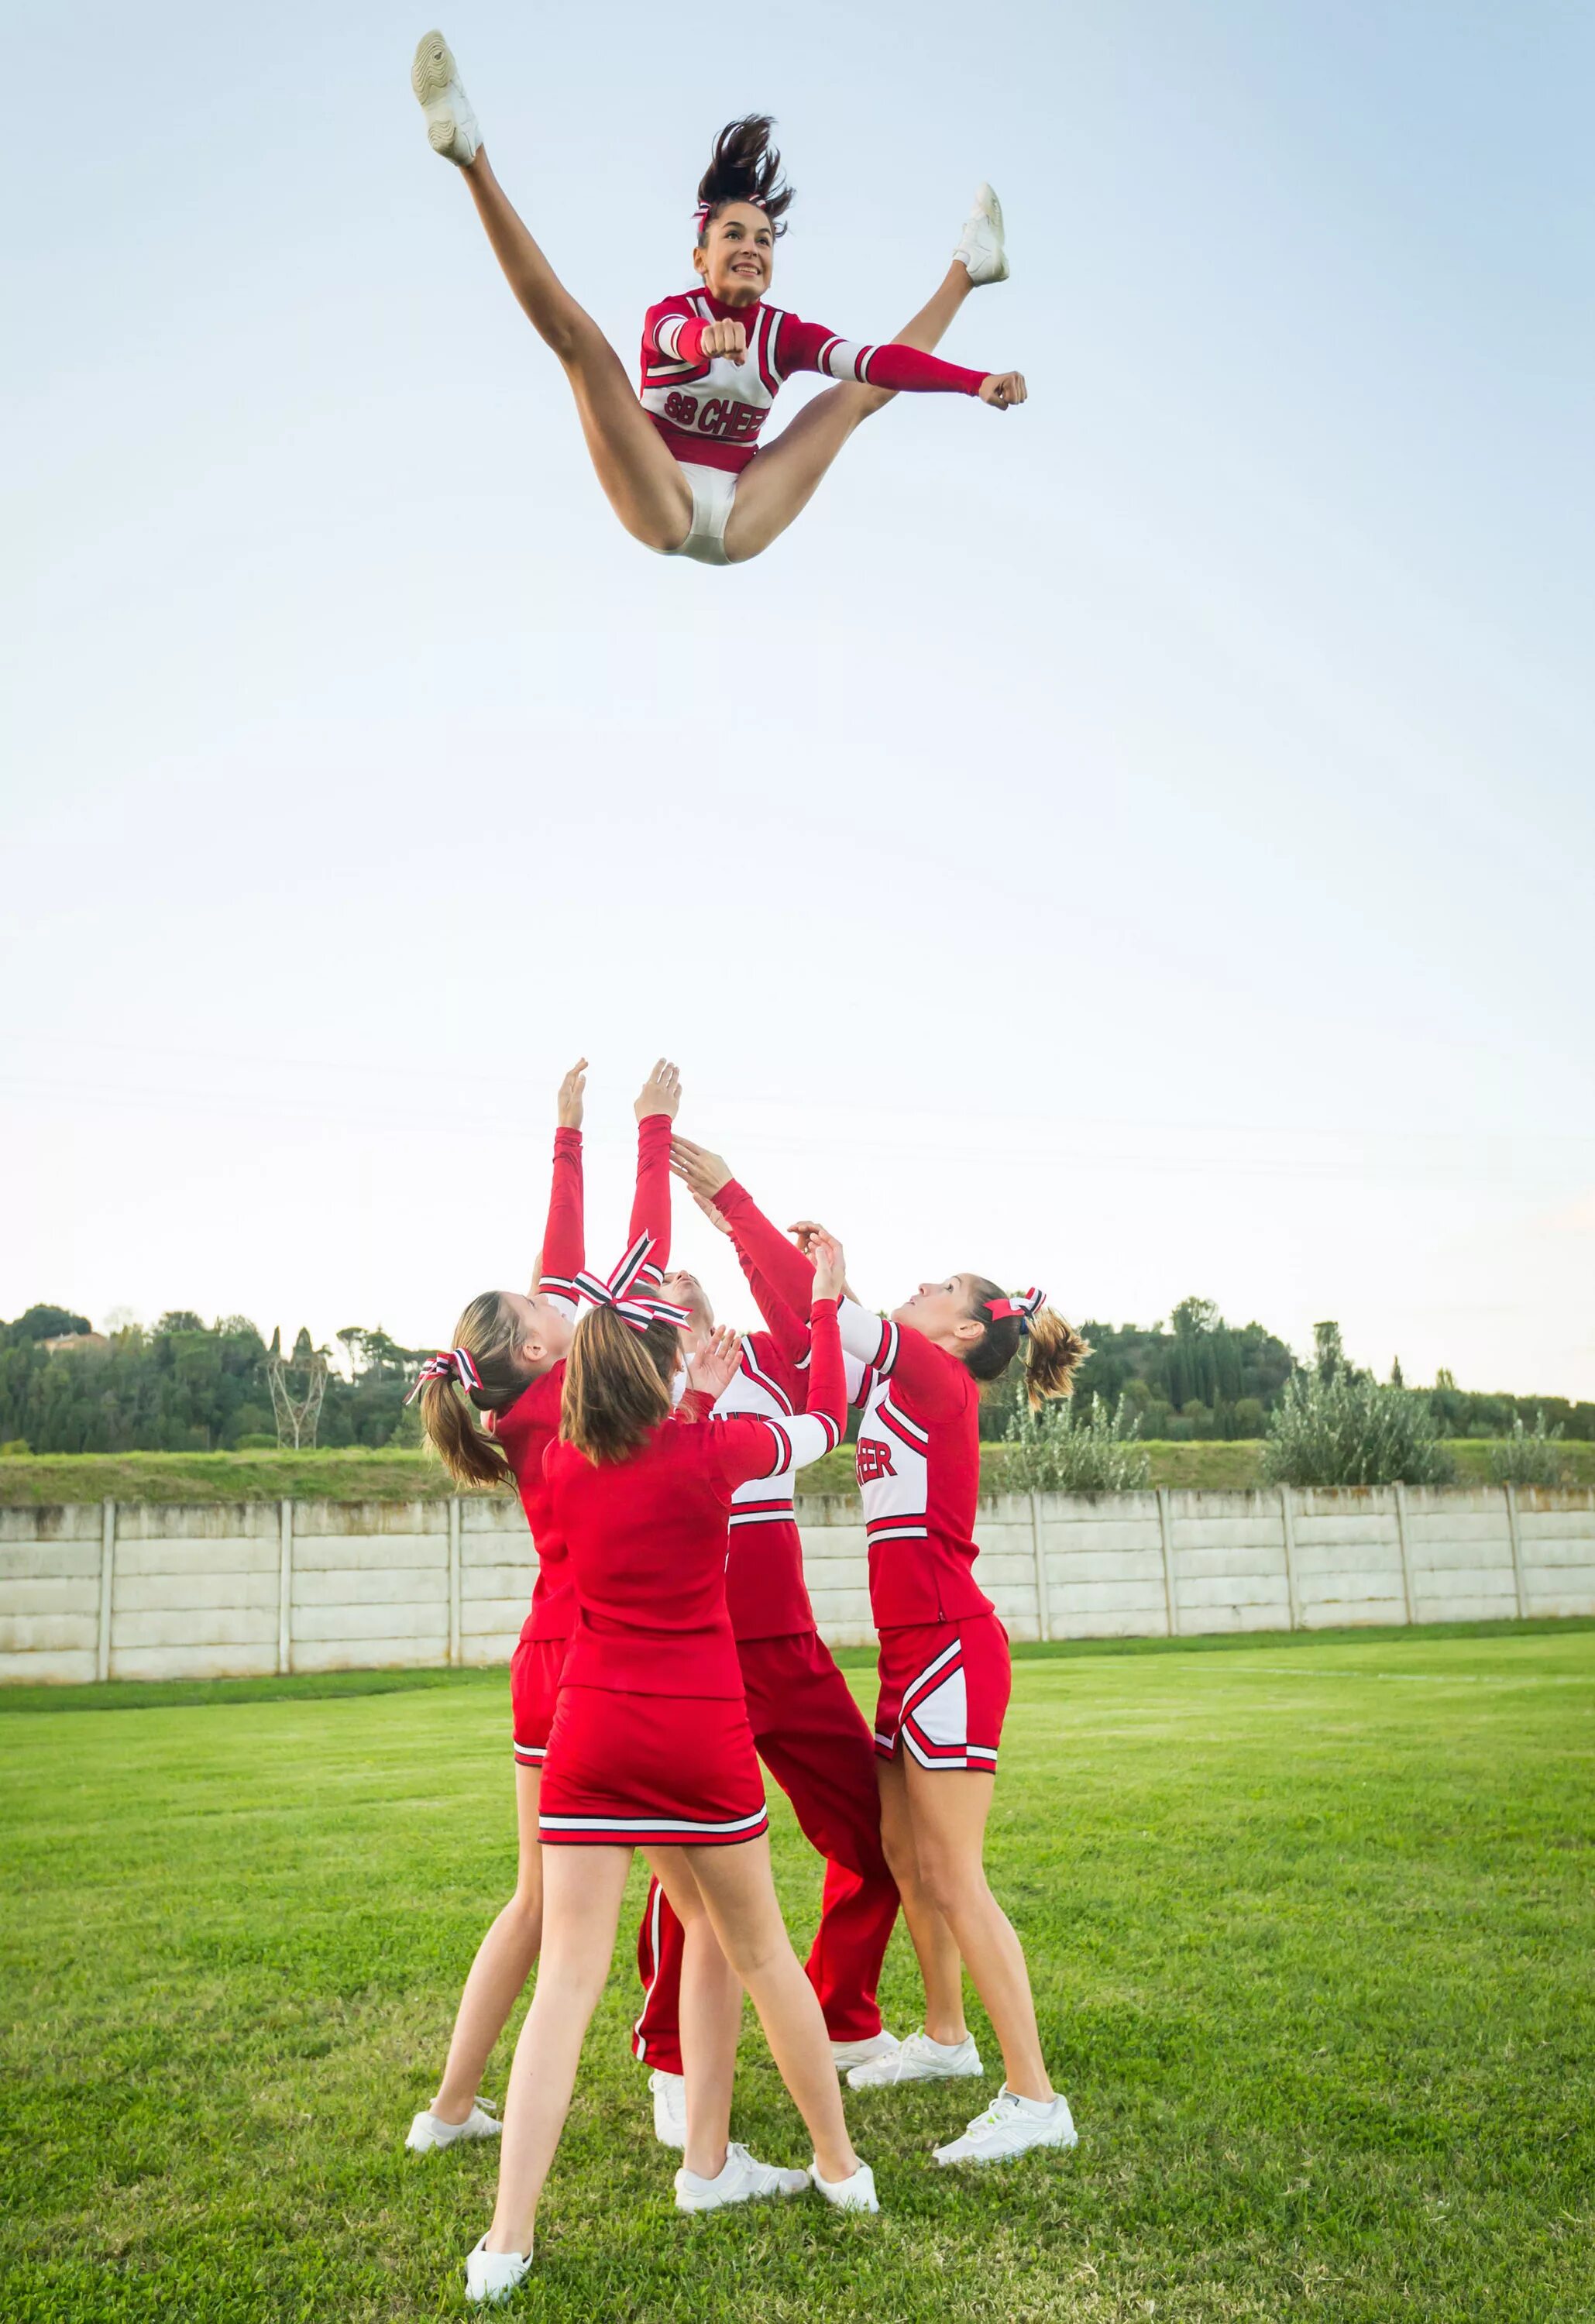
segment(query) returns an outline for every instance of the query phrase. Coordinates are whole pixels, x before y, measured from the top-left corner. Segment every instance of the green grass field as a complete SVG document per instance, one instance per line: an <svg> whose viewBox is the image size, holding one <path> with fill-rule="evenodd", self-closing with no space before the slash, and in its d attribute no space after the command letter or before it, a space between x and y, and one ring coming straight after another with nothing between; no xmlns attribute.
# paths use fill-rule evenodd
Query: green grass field
<svg viewBox="0 0 1595 2324"><path fill-rule="evenodd" d="M447 1498L452 1483L429 1452L327 1449L306 1452L194 1452L26 1456L0 1460L0 1507L97 1501L107 1497L126 1502L190 1504L266 1499L325 1499L342 1502ZM1244 1489L1258 1486L1260 1443L1252 1440L1148 1443L1151 1485L1178 1489ZM813 1464L805 1473L806 1492L854 1495L853 1448L847 1445ZM1460 1484L1488 1480L1489 1443L1465 1440L1452 1443ZM1572 1442L1563 1446L1567 1483L1595 1485L1595 1444ZM982 1447L983 1489L994 1493L1004 1489L1009 1447L995 1443Z"/></svg>
<svg viewBox="0 0 1595 2324"><path fill-rule="evenodd" d="M927 2150L975 2108L981 2085L860 2098L850 2111L887 2206L879 2222L843 2218L811 2203L688 2222L670 2208L670 2160L651 2144L644 2079L624 2050L635 1984L622 1951L542 2212L535 2285L512 2311L532 2318L896 2320L1324 2319L1334 2324L1455 2324L1595 2317L1590 1978L1595 1624L1033 1652L1020 1657L992 1823L992 1877L1028 1944L1047 2047L1082 2126L1080 2148L972 2178L934 2171ZM330 2324L459 2316L462 2254L488 2219L494 2157L480 2149L416 2161L399 2144L436 2070L465 1965L512 1877L513 1845L503 1674L253 1686L54 1691L51 1708L0 1719L4 1826L5 2141L0 2146L0 2313L8 2324L325 2318ZM739 2088L739 2131L774 2159L802 2159L802 2131L751 2027ZM807 1935L818 1869L782 1811L777 1867L795 1931ZM887 1966L890 2020L913 2023L917 1983L900 1935Z"/></svg>

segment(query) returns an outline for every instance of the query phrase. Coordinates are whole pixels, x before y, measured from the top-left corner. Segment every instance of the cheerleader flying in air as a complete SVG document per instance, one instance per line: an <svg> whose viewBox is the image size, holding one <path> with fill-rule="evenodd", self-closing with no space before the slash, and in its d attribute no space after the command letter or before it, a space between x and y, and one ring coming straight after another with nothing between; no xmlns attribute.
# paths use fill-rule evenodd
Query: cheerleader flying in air
<svg viewBox="0 0 1595 2324"><path fill-rule="evenodd" d="M596 475L623 527L648 548L711 564L742 563L767 548L800 513L855 426L899 391L960 392L1004 411L1027 399L1019 372L984 373L942 362L932 352L971 290L1008 278L1000 207L989 185L981 188L942 284L891 345L858 345L769 304L775 246L791 200L766 116L749 116L723 129L699 187L693 263L699 283L650 308L643 329L640 395L602 330L564 287L493 174L450 49L436 31L420 40L410 74L434 151L461 169L504 274L534 327L567 370ZM812 372L845 383L810 402L766 450L759 443L780 384L796 372Z"/></svg>

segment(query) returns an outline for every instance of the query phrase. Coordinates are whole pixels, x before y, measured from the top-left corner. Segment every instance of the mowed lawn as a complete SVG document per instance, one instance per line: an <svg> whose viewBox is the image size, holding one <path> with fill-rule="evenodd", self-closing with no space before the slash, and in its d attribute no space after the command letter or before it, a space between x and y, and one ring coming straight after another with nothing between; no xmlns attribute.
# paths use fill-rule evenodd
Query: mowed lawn
<svg viewBox="0 0 1595 2324"><path fill-rule="evenodd" d="M1082 2128L1080 2147L975 2175L936 2171L927 2150L972 2113L989 2082L857 2098L850 2116L886 2207L878 2222L837 2217L810 2200L708 2219L680 2219L624 2032L636 1998L627 1927L540 2218L535 2283L513 2310L537 2319L892 2319L1326 2318L1338 2324L1595 2317L1591 2037L1595 1625L1498 1632L1256 1640L1218 1649L1042 1654L1020 1659L992 1821L992 1876L1030 1950L1046 2046ZM497 1672L410 1690L0 1716L5 2074L0 2166L0 2314L6 2322L458 2317L463 2255L490 2215L493 2150L411 2159L400 2146L411 2111L429 2096L465 1967L513 1875L506 1680ZM750 2020L738 2093L738 2132L773 2160L806 2160L803 2135ZM777 1865L795 1932L807 1939L818 1869L782 1809ZM913 1959L899 1935L885 1984L890 2023L917 2023ZM502 2095L507 2043L488 2079Z"/></svg>

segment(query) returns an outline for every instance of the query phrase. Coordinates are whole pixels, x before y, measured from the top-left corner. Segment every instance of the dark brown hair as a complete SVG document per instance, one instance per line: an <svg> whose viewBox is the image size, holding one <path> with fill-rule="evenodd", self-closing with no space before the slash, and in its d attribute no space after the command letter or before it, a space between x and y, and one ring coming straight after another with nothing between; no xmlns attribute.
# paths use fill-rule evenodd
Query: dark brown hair
<svg viewBox="0 0 1595 2324"><path fill-rule="evenodd" d="M782 221L793 198L793 189L781 179L781 155L770 141L775 123L770 115L749 115L727 124L716 137L709 165L699 182L697 201L708 210L698 234L700 246L706 238L708 225L726 205L737 201L751 201L765 211L777 235L786 231Z"/></svg>
<svg viewBox="0 0 1595 2324"><path fill-rule="evenodd" d="M1089 1342L1061 1316L1045 1304L1021 1325L1019 1317L992 1317L991 1305L1006 1297L1000 1286L984 1277L972 1277L969 1314L985 1324L984 1337L972 1344L962 1359L976 1379L983 1382L997 1380L1006 1372L1023 1346L1028 1401L1033 1410L1046 1399L1072 1394L1074 1371L1091 1351Z"/></svg>
<svg viewBox="0 0 1595 2324"><path fill-rule="evenodd" d="M576 1325L567 1360L561 1404L560 1436L595 1463L621 1462L636 1450L671 1411L671 1384L681 1361L681 1343L676 1326L658 1320L640 1334L610 1306L585 1311Z"/></svg>
<svg viewBox="0 0 1595 2324"><path fill-rule="evenodd" d="M472 1299L455 1326L451 1346L466 1349L475 1362L482 1387L469 1392L469 1403L482 1412L505 1410L527 1387L530 1375L515 1358L522 1330L505 1294L494 1290ZM502 1452L472 1419L465 1397L453 1380L433 1378L423 1383L419 1401L423 1430L457 1484L468 1487L494 1487L513 1481Z"/></svg>

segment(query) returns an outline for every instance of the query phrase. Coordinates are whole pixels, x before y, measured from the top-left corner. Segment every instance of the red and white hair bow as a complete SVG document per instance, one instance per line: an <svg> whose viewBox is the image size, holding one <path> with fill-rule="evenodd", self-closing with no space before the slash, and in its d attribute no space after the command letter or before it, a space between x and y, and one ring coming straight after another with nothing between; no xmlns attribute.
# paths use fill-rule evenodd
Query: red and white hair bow
<svg viewBox="0 0 1595 2324"><path fill-rule="evenodd" d="M415 1381L404 1400L406 1405L413 1401L428 1380L433 1379L456 1380L466 1391L481 1388L480 1376L470 1352L462 1347L439 1352L422 1362Z"/></svg>
<svg viewBox="0 0 1595 2324"><path fill-rule="evenodd" d="M654 1284L660 1280L659 1271L648 1263L654 1239L646 1232L640 1235L606 1280L580 1269L572 1279L582 1304L589 1308L611 1307L637 1333L644 1334L653 1322L663 1321L680 1327L692 1323L692 1310L634 1292L632 1286L646 1275Z"/></svg>
<svg viewBox="0 0 1595 2324"><path fill-rule="evenodd" d="M991 1320L1018 1319L1022 1333L1027 1328L1030 1319L1046 1301L1046 1292L1038 1287L1032 1286L1024 1291L988 1302L988 1314Z"/></svg>
<svg viewBox="0 0 1595 2324"><path fill-rule="evenodd" d="M696 232L700 238L708 224L712 208L715 206L705 201L700 201L695 209L694 219ZM767 207L764 202L757 194L733 197L720 197L719 200L744 200L763 211Z"/></svg>

